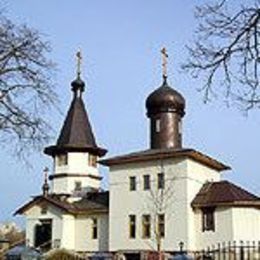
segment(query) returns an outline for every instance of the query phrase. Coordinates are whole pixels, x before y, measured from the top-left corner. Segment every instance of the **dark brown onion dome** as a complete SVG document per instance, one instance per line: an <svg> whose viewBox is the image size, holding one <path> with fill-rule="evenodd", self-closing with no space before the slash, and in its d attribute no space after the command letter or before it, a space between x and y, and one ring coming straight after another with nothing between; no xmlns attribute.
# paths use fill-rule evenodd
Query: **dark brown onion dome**
<svg viewBox="0 0 260 260"><path fill-rule="evenodd" d="M150 94L146 100L146 102L147 114L149 118L151 115L163 112L174 112L179 114L184 117L185 111L185 100L183 96L180 93L173 89L168 85L166 77L165 76L162 86L161 86Z"/></svg>
<svg viewBox="0 0 260 260"><path fill-rule="evenodd" d="M72 91L75 93L79 91L82 93L83 91L84 93L85 85L85 84L83 80L82 81L80 77L76 77L78 78L74 80L74 82L73 80L71 84L72 88Z"/></svg>

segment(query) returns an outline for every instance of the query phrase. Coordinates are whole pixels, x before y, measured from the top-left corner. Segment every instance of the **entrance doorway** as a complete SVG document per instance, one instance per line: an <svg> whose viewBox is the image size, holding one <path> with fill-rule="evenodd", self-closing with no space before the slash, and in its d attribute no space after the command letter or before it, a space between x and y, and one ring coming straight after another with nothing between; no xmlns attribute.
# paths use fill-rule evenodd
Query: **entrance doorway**
<svg viewBox="0 0 260 260"><path fill-rule="evenodd" d="M48 251L51 247L52 237L52 221L51 219L48 219L44 220L40 220L41 223L37 224L35 227L35 241L34 245L37 249L38 247L44 250Z"/></svg>
<svg viewBox="0 0 260 260"><path fill-rule="evenodd" d="M126 253L124 254L126 259L127 260L140 260L141 258L140 257L140 253Z"/></svg>

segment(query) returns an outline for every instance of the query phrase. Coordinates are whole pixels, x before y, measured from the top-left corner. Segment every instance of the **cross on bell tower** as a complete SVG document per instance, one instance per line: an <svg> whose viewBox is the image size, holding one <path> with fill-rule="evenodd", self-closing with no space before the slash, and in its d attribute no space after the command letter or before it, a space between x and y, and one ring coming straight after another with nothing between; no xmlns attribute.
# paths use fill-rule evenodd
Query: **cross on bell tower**
<svg viewBox="0 0 260 260"><path fill-rule="evenodd" d="M167 51L165 47L164 46L161 50L162 58L162 65L163 79L166 80L167 78L167 72L168 56Z"/></svg>
<svg viewBox="0 0 260 260"><path fill-rule="evenodd" d="M76 53L77 63L77 77L79 80L81 73L82 58L81 51L80 50Z"/></svg>
<svg viewBox="0 0 260 260"><path fill-rule="evenodd" d="M94 134L83 99L83 93L85 85L84 81L81 78L81 70L82 56L80 50L76 54L76 71L77 75L75 80L71 84L73 93L74 93L71 103L58 138L56 144L45 148L44 152L54 158L54 174L50 175L49 178L52 182L52 192L59 194L70 194L81 189L91 188L96 189L100 188L101 177L97 167L97 160L106 154L107 150L97 146L96 140Z"/></svg>
<svg viewBox="0 0 260 260"><path fill-rule="evenodd" d="M72 90L74 93L74 97L81 97L83 92L84 92L85 88L85 84L83 80L81 78L81 72L82 60L82 56L81 51L78 51L76 54L76 67L77 65L76 72L77 76L75 80L71 83L72 89Z"/></svg>

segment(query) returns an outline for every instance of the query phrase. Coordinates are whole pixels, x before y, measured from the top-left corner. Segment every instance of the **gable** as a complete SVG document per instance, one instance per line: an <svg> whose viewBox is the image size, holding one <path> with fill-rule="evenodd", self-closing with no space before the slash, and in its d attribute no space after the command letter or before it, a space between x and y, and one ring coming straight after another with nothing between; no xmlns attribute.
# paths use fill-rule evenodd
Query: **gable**
<svg viewBox="0 0 260 260"><path fill-rule="evenodd" d="M65 211L65 209L56 204L49 200L44 197L40 196L42 197L37 197L27 203L17 210L14 214L14 215L18 214L22 214L27 216L30 215L41 215L41 211L42 207L47 207L49 213L50 212L54 215L58 215Z"/></svg>

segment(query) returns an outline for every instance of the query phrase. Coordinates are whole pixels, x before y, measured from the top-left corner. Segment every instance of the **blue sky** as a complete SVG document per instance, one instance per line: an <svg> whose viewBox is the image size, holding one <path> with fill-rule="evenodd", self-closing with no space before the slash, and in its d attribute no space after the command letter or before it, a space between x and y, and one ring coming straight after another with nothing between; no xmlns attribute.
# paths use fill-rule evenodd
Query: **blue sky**
<svg viewBox="0 0 260 260"><path fill-rule="evenodd" d="M193 9L196 4L203 1L179 0L134 0L128 1L112 0L108 1L102 0L79 0L69 1L47 0L42 1L30 0L12 0L4 2L7 16L18 23L26 23L42 32L45 38L51 42L53 50L50 58L58 64L58 70L54 79L61 102L62 115L58 113L49 115L49 119L52 124L57 136L71 100L70 83L75 77L75 54L80 46L83 53L83 77L86 81L87 85L84 97L98 143L109 150L109 155L121 154L148 148L148 121L145 115L145 97L161 84L161 63L160 50L162 46L167 46L169 57L169 83L185 96L187 104L186 115L184 119L184 146L194 148L232 166L232 170L223 174L223 178L228 179L258 194L260 189L259 158L260 150L259 139L260 111L252 111L247 118L238 109L228 108L219 100L207 105L203 104L202 95L197 90L202 83L200 79L194 80L180 70L180 65L186 59L188 54L184 46L192 41L196 23L193 17ZM30 158L34 169L27 169L5 151L1 149L0 180L0 188L1 192L0 203L1 207L0 216L0 221L11 220L22 222L20 217L13 218L12 213L32 196L40 192L43 176L42 171L45 166L51 167L52 160L40 152ZM101 169L104 179L104 186L106 186L108 173L106 169Z"/></svg>

